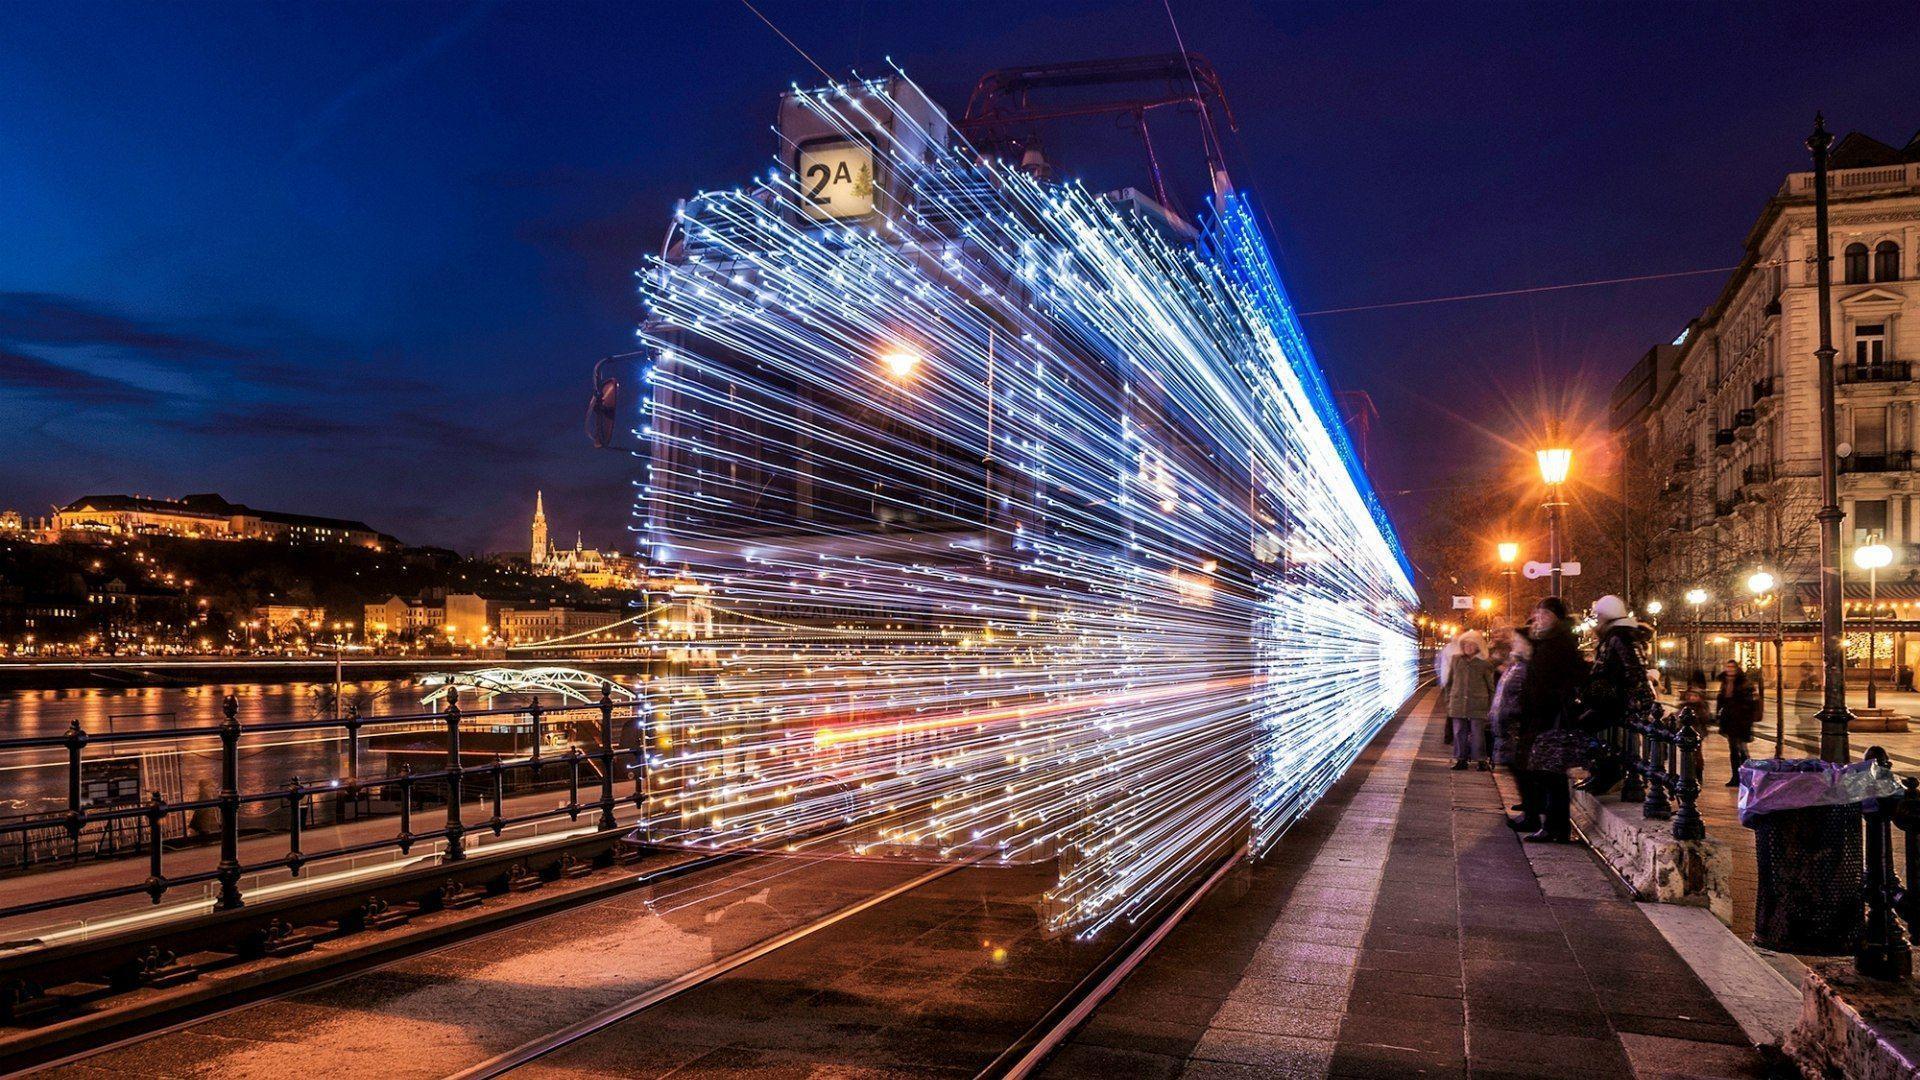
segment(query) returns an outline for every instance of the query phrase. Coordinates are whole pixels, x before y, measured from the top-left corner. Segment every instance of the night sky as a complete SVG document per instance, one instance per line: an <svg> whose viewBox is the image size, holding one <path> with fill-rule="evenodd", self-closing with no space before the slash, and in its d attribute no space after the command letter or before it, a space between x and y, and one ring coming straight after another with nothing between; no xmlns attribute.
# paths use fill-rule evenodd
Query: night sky
<svg viewBox="0 0 1920 1080"><path fill-rule="evenodd" d="M809 63L736 0L672 3L7 5L0 57L0 504L32 515L86 492L218 493L263 507L358 517L407 540L483 551L522 546L535 487L544 488L556 539L623 547L632 458L591 448L581 426L593 361L629 348L637 312L631 274L659 245L673 200L702 187L732 186L769 164L774 97L791 82L821 81ZM1728 265L1783 173L1808 166L1801 144L1819 107L1837 132L1857 129L1898 145L1920 125L1912 74L1920 27L1907 4L1424 5L1172 3L1187 45L1214 61L1240 123L1230 164L1270 217L1280 263L1302 311ZM1376 482L1405 526L1460 468L1535 422L1542 399L1595 402L1648 346L1671 338L1715 296L1721 276L1308 318L1309 333L1335 385L1370 392L1384 417L1371 446ZM1175 41L1162 3L755 2L828 70L878 73L889 55L956 114L977 75L995 66L1172 51ZM1146 187L1138 144L1099 131L1049 142L1063 173ZM1198 167L1198 144L1173 121L1155 147L1174 169Z"/></svg>

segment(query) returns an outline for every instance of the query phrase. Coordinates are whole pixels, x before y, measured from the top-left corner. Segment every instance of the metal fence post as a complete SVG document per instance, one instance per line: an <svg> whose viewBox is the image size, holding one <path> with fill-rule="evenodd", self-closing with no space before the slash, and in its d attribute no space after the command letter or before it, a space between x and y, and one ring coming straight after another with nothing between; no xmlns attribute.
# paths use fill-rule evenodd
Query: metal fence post
<svg viewBox="0 0 1920 1080"><path fill-rule="evenodd" d="M1644 739L1640 721L1628 719L1623 722L1622 753L1628 767L1623 777L1619 798L1622 803L1641 802L1645 796L1643 773L1645 767L1644 754Z"/></svg>
<svg viewBox="0 0 1920 1080"><path fill-rule="evenodd" d="M458 861L465 857L463 839L465 830L461 819L461 802L463 795L463 774L460 745L460 714L457 688L449 688L448 702L445 712L447 751L446 779L447 799L445 829L446 847L445 856L446 861Z"/></svg>
<svg viewBox="0 0 1920 1080"><path fill-rule="evenodd" d="M86 810L82 803L82 751L89 737L75 719L65 734L68 756L67 798L68 808L65 826L73 846L73 855L76 863L80 856L80 838L85 825Z"/></svg>
<svg viewBox="0 0 1920 1080"><path fill-rule="evenodd" d="M1902 779L1904 791L1894 811L1894 824L1902 830L1904 845L1904 887L1899 890L1896 907L1910 934L1920 920L1920 779L1909 776Z"/></svg>
<svg viewBox="0 0 1920 1080"><path fill-rule="evenodd" d="M167 805L160 792L152 791L148 805L149 841L149 876L145 885L153 903L157 905L168 886L163 870L163 855L162 834Z"/></svg>
<svg viewBox="0 0 1920 1080"><path fill-rule="evenodd" d="M216 910L234 909L243 906L239 885L242 869L238 856L239 814L240 809L238 747L241 729L237 716L237 698L229 693L223 703L224 718L219 730L221 745L221 786L219 801L221 833L219 862L216 873L219 884L219 895L215 905Z"/></svg>
<svg viewBox="0 0 1920 1080"><path fill-rule="evenodd" d="M532 743L530 756L533 764L533 779L536 786L541 782L543 769L542 754L543 737L541 708L537 696L529 705L529 715Z"/></svg>
<svg viewBox="0 0 1920 1080"><path fill-rule="evenodd" d="M1890 800L1869 800L1865 814L1865 853L1862 880L1866 910L1866 919L1854 965L1857 972L1866 977L1897 981L1905 980L1911 973L1911 953L1906 937L1893 915L1899 884L1893 872L1891 836L1895 807ZM1866 759L1889 763L1882 748L1874 747L1866 755Z"/></svg>
<svg viewBox="0 0 1920 1080"><path fill-rule="evenodd" d="M350 703L345 706L343 722L346 731L347 751L345 763L346 771L346 788L349 795L355 794L358 790L360 772L358 734L361 724L357 704Z"/></svg>
<svg viewBox="0 0 1920 1080"><path fill-rule="evenodd" d="M613 705L610 686L603 683L601 698L599 703L601 746L601 793L598 829L609 830L616 827L613 771L615 763L612 722Z"/></svg>
<svg viewBox="0 0 1920 1080"><path fill-rule="evenodd" d="M1650 724L1644 749L1648 765L1646 777L1646 793L1642 803L1643 818L1665 819L1671 816L1672 810L1666 787L1670 777L1666 767L1668 749L1670 745L1668 731L1656 731ZM1684 705L1674 719L1680 729L1690 729L1693 713L1691 705Z"/></svg>
<svg viewBox="0 0 1920 1080"><path fill-rule="evenodd" d="M1676 789L1679 805L1672 818L1672 835L1679 840L1696 840L1705 838L1704 822L1697 809L1697 799L1701 790L1700 780L1695 771L1696 756L1701 740L1698 731L1690 724L1683 724L1676 736L1674 748L1678 778Z"/></svg>

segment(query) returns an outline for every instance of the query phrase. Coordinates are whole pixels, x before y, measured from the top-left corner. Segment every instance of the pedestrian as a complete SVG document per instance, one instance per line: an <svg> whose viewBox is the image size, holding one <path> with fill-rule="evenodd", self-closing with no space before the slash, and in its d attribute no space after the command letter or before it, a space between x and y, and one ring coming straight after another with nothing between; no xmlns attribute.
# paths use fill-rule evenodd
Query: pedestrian
<svg viewBox="0 0 1920 1080"><path fill-rule="evenodd" d="M1440 691L1437 709L1447 721L1442 724L1442 742L1450 746L1453 741L1453 726L1445 711L1448 701L1447 694L1453 662L1470 642L1477 648L1485 645L1478 631L1468 630L1454 636L1436 655L1434 661L1435 678Z"/></svg>
<svg viewBox="0 0 1920 1080"><path fill-rule="evenodd" d="M1720 677L1715 710L1715 716L1720 732L1728 744L1732 774L1725 786L1738 787L1740 766L1748 759L1748 747L1752 737L1758 706L1746 673L1735 660L1727 660Z"/></svg>
<svg viewBox="0 0 1920 1080"><path fill-rule="evenodd" d="M1521 817L1508 817L1508 824L1531 842L1566 842L1571 836L1569 780L1564 770L1553 762L1536 761L1535 748L1542 735L1571 724L1568 713L1588 669L1568 623L1566 606L1558 596L1542 598L1530 614L1528 639L1532 648L1522 688L1515 752L1522 806Z"/></svg>
<svg viewBox="0 0 1920 1080"><path fill-rule="evenodd" d="M1450 664L1446 689L1448 721L1452 731L1453 770L1463 770L1476 761L1482 771L1490 769L1490 761L1481 753L1486 741L1488 715L1497 678L1493 665L1481 652L1481 640L1476 636L1461 643L1461 648Z"/></svg>
<svg viewBox="0 0 1920 1080"><path fill-rule="evenodd" d="M1652 715L1655 699L1641 650L1650 638L1650 632L1632 617L1620 596L1608 594L1596 601L1592 610L1597 639L1594 658L1582 691L1582 729L1597 734ZM1625 774L1625 760L1611 752L1595 759L1588 765L1589 777L1578 786L1596 797L1606 794Z"/></svg>
<svg viewBox="0 0 1920 1080"><path fill-rule="evenodd" d="M1521 697L1531 645L1527 638L1525 626L1508 629L1508 638L1489 714L1492 741L1491 756L1494 763L1512 768L1515 760L1515 740L1520 717Z"/></svg>
<svg viewBox="0 0 1920 1080"><path fill-rule="evenodd" d="M1692 755L1693 776L1704 777L1704 753L1702 748L1709 733L1709 709L1706 673L1696 667L1689 675L1687 683L1679 698L1680 709L1675 715L1675 731L1682 721L1692 728L1698 737L1696 747Z"/></svg>

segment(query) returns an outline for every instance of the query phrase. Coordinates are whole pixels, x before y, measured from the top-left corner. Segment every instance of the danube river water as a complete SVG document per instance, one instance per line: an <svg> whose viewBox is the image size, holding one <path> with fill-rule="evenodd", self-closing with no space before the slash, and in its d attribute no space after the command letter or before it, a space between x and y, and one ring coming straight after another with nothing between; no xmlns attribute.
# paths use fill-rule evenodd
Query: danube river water
<svg viewBox="0 0 1920 1080"><path fill-rule="evenodd" d="M0 691L0 739L63 736L75 722L90 735L139 730L210 727L221 723L223 697L233 694L242 726L275 721L326 719L333 716L333 683L296 682L182 686ZM95 796L111 784L123 791L136 784L142 792L160 791L169 801L204 797L218 787L219 739L203 735L111 746L95 742L85 750ZM240 760L242 791L282 786L297 777L307 782L340 776L345 758L341 733L335 729L242 735ZM63 747L0 750L0 817L62 809L66 805L67 755ZM343 683L340 700L356 705L363 716L412 714L428 710L420 701L431 689L419 676ZM519 706L529 697L498 698L496 707ZM384 771L376 760L362 765L370 773ZM463 701L469 708L486 704L471 697ZM542 706L556 705L557 699L545 698Z"/></svg>

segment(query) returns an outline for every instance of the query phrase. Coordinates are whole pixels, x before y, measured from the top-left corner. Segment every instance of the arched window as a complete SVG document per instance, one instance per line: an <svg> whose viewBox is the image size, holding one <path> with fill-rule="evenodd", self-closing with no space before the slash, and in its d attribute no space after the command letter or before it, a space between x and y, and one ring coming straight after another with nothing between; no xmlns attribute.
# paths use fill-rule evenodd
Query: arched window
<svg viewBox="0 0 1920 1080"><path fill-rule="evenodd" d="M1868 249L1864 243L1854 243L1847 246L1844 253L1844 283L1851 284L1868 282Z"/></svg>
<svg viewBox="0 0 1920 1080"><path fill-rule="evenodd" d="M1894 281L1900 279L1900 254L1898 245L1891 240L1881 242L1876 246L1874 254L1874 280L1879 281Z"/></svg>

